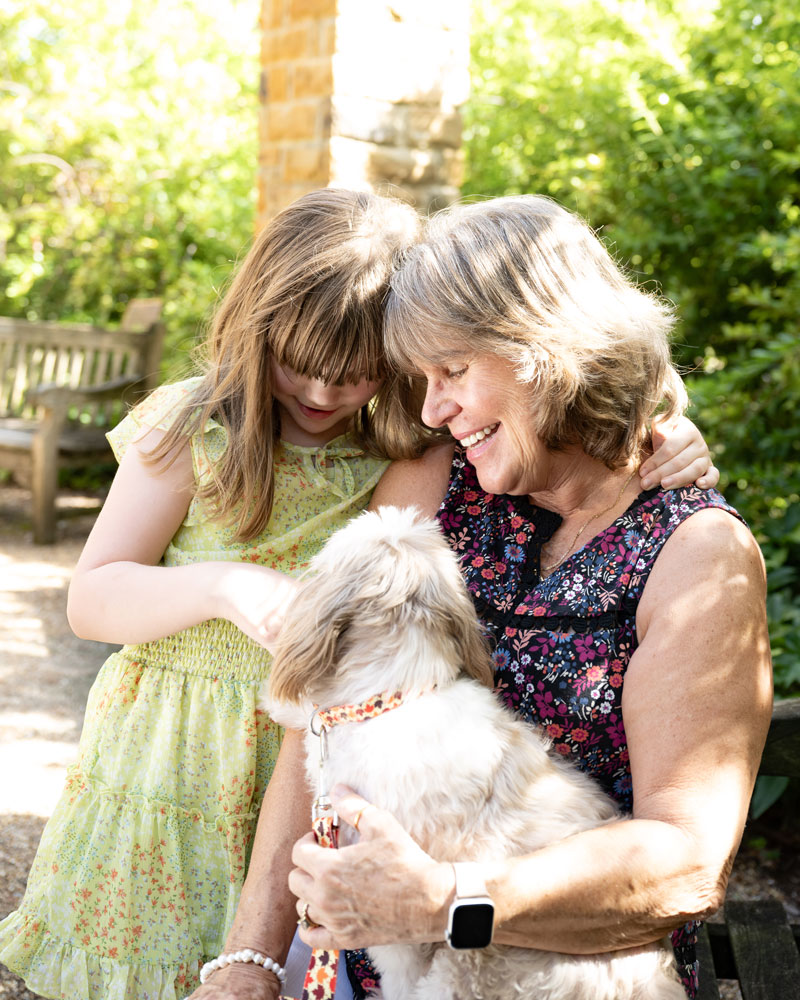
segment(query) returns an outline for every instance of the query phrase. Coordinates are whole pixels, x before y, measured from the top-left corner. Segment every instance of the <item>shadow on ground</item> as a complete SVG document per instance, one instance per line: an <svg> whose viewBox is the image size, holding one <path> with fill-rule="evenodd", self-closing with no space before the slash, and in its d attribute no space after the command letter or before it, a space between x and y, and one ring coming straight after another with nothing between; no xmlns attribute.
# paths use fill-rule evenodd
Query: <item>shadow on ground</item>
<svg viewBox="0 0 800 1000"><path fill-rule="evenodd" d="M15 486L0 486L0 776L0 919L16 907L23 894L27 876L44 826L63 786L67 766L75 760L88 691L99 668L114 646L80 640L70 631L66 616L66 594L71 573L103 500L98 495L60 490L58 501L58 537L54 545L36 546L32 543L29 492ZM33 1000L37 996L26 989L20 980L0 964L0 1000Z"/></svg>

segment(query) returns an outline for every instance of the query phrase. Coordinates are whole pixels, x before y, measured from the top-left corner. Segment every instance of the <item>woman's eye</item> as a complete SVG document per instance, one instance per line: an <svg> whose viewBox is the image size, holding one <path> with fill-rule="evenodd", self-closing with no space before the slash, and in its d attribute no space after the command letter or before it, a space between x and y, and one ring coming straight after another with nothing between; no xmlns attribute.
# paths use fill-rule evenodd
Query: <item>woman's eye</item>
<svg viewBox="0 0 800 1000"><path fill-rule="evenodd" d="M463 367L452 369L447 370L447 377L452 380L460 379L468 370L468 366L464 365Z"/></svg>

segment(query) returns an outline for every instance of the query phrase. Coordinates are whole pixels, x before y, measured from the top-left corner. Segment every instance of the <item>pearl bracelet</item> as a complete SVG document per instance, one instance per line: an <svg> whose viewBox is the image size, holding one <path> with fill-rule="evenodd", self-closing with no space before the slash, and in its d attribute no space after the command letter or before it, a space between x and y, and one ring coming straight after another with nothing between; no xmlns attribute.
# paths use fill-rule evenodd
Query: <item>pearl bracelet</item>
<svg viewBox="0 0 800 1000"><path fill-rule="evenodd" d="M265 970L273 972L277 977L282 987L286 984L286 970L271 958L251 949L247 948L236 952L221 955L205 964L200 971L200 983L204 984L212 973L234 963L252 963L262 966Z"/></svg>

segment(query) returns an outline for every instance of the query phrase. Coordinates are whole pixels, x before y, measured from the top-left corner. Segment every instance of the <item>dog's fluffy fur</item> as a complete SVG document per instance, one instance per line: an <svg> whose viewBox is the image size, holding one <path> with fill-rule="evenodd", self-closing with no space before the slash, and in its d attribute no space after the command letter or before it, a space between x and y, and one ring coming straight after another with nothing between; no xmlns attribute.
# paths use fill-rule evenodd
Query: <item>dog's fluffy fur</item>
<svg viewBox="0 0 800 1000"><path fill-rule="evenodd" d="M484 860L525 854L577 832L620 819L618 809L589 778L549 753L544 735L503 708L492 692L492 672L488 651L455 558L435 523L408 509L382 508L380 512L363 514L333 536L316 558L284 625L269 684L268 707L277 720L298 727L308 723L310 703L323 707L357 703L379 692L401 690L410 696L402 706L372 720L338 725L328 733L328 782L348 784L372 803L390 811L424 850L441 861ZM477 951L454 951L444 945L370 947L369 953L381 975L385 1000L512 1000L686 1000L667 943L598 956L574 956L500 945ZM318 769L318 740L308 734L308 776L313 783ZM358 836L345 825L342 836Z"/></svg>

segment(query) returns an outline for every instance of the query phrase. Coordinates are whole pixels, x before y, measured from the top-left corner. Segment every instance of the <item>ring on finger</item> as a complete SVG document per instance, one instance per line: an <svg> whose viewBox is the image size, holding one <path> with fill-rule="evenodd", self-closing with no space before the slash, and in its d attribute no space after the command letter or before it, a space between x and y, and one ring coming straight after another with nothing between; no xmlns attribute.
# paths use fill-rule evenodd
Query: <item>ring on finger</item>
<svg viewBox="0 0 800 1000"><path fill-rule="evenodd" d="M310 904L307 901L303 903L300 916L297 922L301 929L308 930L321 926L308 916L308 912Z"/></svg>
<svg viewBox="0 0 800 1000"><path fill-rule="evenodd" d="M353 821L352 825L358 833L359 830L359 824L364 812L372 805L368 803L358 811Z"/></svg>

